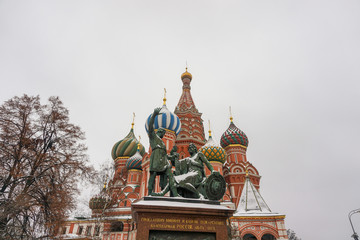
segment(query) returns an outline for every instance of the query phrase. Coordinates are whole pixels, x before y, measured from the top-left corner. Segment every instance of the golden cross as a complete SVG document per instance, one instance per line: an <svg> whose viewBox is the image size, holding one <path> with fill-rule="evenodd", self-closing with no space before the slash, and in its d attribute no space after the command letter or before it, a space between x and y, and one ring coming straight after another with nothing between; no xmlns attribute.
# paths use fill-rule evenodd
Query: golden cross
<svg viewBox="0 0 360 240"><path fill-rule="evenodd" d="M139 151L140 147L141 136L139 135L138 147L137 148Z"/></svg>
<svg viewBox="0 0 360 240"><path fill-rule="evenodd" d="M208 120L209 126L209 137L211 137L211 126L210 128L211 124L210 126L210 120Z"/></svg>
<svg viewBox="0 0 360 240"><path fill-rule="evenodd" d="M163 105L166 105L166 94L167 92L165 87L164 89L164 95L163 102L164 100Z"/></svg>
<svg viewBox="0 0 360 240"><path fill-rule="evenodd" d="M246 177L248 177L248 164L246 164L245 167L246 173Z"/></svg>
<svg viewBox="0 0 360 240"><path fill-rule="evenodd" d="M132 130L134 126L135 115L136 116L134 112L133 113L133 117L132 126Z"/></svg>

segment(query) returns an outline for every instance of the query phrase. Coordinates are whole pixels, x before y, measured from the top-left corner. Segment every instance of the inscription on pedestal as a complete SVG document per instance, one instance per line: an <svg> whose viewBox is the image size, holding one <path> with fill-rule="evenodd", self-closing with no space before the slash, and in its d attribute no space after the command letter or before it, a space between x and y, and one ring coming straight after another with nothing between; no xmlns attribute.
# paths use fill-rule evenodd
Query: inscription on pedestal
<svg viewBox="0 0 360 240"><path fill-rule="evenodd" d="M148 223L149 223L151 229L160 229L178 231L185 231L183 230L192 231L190 230L197 231L212 231L210 232L216 231L216 227L222 226L226 226L225 225L224 221L212 220L196 220L190 219L168 218L157 218L141 217L139 222Z"/></svg>
<svg viewBox="0 0 360 240"><path fill-rule="evenodd" d="M186 232L166 231L161 231L153 230L155 231L150 231L149 238L149 240L174 240L172 239L181 240L216 240L216 235L215 233L197 232Z"/></svg>

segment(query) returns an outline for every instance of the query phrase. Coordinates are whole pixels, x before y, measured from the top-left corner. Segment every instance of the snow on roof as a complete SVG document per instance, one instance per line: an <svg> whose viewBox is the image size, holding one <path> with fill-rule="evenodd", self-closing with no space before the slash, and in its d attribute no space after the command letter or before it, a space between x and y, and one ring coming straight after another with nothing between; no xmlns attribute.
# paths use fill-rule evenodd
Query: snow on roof
<svg viewBox="0 0 360 240"><path fill-rule="evenodd" d="M248 212L244 213L236 212L233 214L233 217L271 217L286 216L283 214L270 212L266 213L262 213L251 211L253 212Z"/></svg>
<svg viewBox="0 0 360 240"><path fill-rule="evenodd" d="M110 208L105 210L105 212L126 212L131 210L131 207L118 207L116 208Z"/></svg>
<svg viewBox="0 0 360 240"><path fill-rule="evenodd" d="M219 145L213 140L212 136L209 136L209 138L205 145L202 147L219 147Z"/></svg>
<svg viewBox="0 0 360 240"><path fill-rule="evenodd" d="M247 175L245 181L243 190L240 199L238 207L234 215L232 216L237 216L252 215L250 216L259 215L267 215L265 216L273 215L277 215L277 213L272 213L272 212L258 191L254 186L250 180L250 179Z"/></svg>
<svg viewBox="0 0 360 240"><path fill-rule="evenodd" d="M102 219L111 220L123 220L132 219L132 216L127 214L126 215L112 216L106 216L102 217ZM79 219L73 218L69 218L65 221L69 221L72 222L70 221L83 222L87 222L96 221L99 219L95 217L93 218L89 218Z"/></svg>
<svg viewBox="0 0 360 240"><path fill-rule="evenodd" d="M60 236L62 237L60 238L67 239L80 239L84 237L76 234L65 234Z"/></svg>
<svg viewBox="0 0 360 240"><path fill-rule="evenodd" d="M121 215L119 216L112 216L104 217L104 219L109 220L123 220L132 219L132 216L130 215Z"/></svg>
<svg viewBox="0 0 360 240"><path fill-rule="evenodd" d="M144 200L133 203L133 205L148 205L157 206L176 207L184 207L202 209L212 209L227 210L230 209L225 206L211 204L199 203L194 203L184 202L174 201L154 200L149 200L143 201Z"/></svg>

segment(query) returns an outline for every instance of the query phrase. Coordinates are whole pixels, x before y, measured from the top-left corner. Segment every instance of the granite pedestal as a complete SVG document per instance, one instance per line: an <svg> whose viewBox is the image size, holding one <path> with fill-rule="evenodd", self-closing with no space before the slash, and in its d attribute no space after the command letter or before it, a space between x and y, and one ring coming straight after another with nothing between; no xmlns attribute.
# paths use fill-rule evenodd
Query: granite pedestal
<svg viewBox="0 0 360 240"><path fill-rule="evenodd" d="M132 204L133 219L137 222L137 239L142 240L169 240L173 239L182 240L223 240L228 239L227 223L227 219L232 216L234 211L222 205L217 201L202 200L181 198L163 197L145 197Z"/></svg>

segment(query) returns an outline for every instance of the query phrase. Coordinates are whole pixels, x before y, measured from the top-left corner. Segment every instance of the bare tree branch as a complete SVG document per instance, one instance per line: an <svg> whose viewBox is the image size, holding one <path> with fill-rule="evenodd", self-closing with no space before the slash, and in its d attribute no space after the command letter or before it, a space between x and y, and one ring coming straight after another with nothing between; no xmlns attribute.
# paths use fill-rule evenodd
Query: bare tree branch
<svg viewBox="0 0 360 240"><path fill-rule="evenodd" d="M88 161L86 153L87 147L83 144L84 134L79 127L69 122L69 113L58 97L50 97L47 104L41 106L39 96L33 97L24 95L20 97L15 97L5 102L0 108L0 239L33 239L50 238L55 235L58 228L70 209L74 207L74 196L78 191L76 182L81 178L92 178L94 172L93 168L88 166Z"/></svg>

